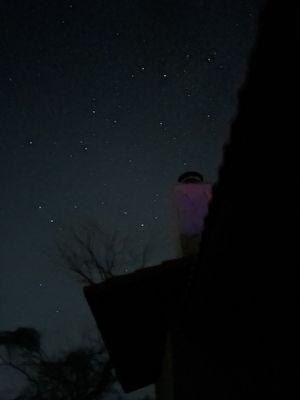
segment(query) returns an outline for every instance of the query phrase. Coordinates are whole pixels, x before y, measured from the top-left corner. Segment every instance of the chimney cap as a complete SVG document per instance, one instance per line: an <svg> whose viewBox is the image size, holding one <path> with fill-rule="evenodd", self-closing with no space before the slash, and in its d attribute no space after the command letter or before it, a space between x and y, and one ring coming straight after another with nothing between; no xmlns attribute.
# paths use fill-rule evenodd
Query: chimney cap
<svg viewBox="0 0 300 400"><path fill-rule="evenodd" d="M195 171L188 171L184 173L178 178L178 183L203 183L204 180L203 175Z"/></svg>

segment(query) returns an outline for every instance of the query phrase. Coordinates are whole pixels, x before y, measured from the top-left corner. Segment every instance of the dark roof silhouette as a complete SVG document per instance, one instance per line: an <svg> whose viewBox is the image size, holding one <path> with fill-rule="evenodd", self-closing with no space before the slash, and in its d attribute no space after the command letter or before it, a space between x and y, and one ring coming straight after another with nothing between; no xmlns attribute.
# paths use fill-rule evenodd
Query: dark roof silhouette
<svg viewBox="0 0 300 400"><path fill-rule="evenodd" d="M298 324L300 288L298 239L299 221L299 186L297 134L299 130L298 104L300 64L296 54L299 44L299 2L273 0L268 2L261 20L257 42L251 58L246 81L239 93L239 106L237 115L233 123L229 142L224 148L224 158L214 190L196 264L181 265L182 260L168 270L166 265L121 277L105 284L109 290L104 295L104 285L86 288L85 293L125 390L129 391L152 382L157 376L157 370L163 350L166 330L171 328L175 377L175 400L222 399L283 399L300 398L299 376L300 334ZM151 315L151 327L147 324ZM114 298L115 292L122 294Z"/></svg>
<svg viewBox="0 0 300 400"><path fill-rule="evenodd" d="M119 381L124 391L129 392L154 383L157 379L161 364L167 331L177 315L179 304L179 294L188 277L189 267L193 264L192 258L170 260L158 266L144 268L133 273L115 277L103 283L85 287L84 293L96 321Z"/></svg>
<svg viewBox="0 0 300 400"><path fill-rule="evenodd" d="M298 170L299 150L297 144L299 129L298 107L300 65L294 51L299 47L299 2L269 1L261 20L257 43L252 55L246 80L239 93L239 106L237 115L233 123L229 142L224 148L224 157L217 183L214 188L199 253L198 268L194 269L192 284L185 298L184 310L178 327L180 334L175 334L176 364L176 399L217 399L300 398L299 376L300 336L298 317L300 311L299 226L299 174Z"/></svg>

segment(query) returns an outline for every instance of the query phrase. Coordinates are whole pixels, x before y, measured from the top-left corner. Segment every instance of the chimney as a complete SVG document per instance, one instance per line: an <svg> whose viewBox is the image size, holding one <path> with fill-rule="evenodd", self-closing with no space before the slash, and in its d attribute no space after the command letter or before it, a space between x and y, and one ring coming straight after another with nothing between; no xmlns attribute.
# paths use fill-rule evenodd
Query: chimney
<svg viewBox="0 0 300 400"><path fill-rule="evenodd" d="M173 189L173 195L177 217L177 227L181 250L181 254L178 256L188 256L197 254L202 233L204 226L204 220L208 211L208 204L212 195L212 185L209 183L205 183L203 177L200 173L193 171L189 171L182 174L179 178Z"/></svg>

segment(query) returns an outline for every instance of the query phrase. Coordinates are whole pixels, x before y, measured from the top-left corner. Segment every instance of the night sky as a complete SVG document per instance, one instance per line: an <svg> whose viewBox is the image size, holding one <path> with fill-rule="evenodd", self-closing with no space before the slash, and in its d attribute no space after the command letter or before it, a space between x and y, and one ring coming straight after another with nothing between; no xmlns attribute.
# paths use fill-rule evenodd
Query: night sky
<svg viewBox="0 0 300 400"><path fill-rule="evenodd" d="M175 256L167 233L170 222L170 192L179 175L187 170L199 170L208 182L215 182L222 157L222 148L229 136L230 124L236 112L238 90L245 76L249 56L256 37L257 21L264 0L225 0L157 1L141 0L25 1L4 1L0 2L0 71L1 126L0 143L0 216L1 222L0 263L1 269L0 292L0 329L14 329L21 325L33 326L42 331L49 349L58 349L78 340L87 330L94 331L94 322L83 297L81 287L72 276L56 268L50 260L56 238L67 224L94 218L107 231L120 231L120 235L131 236L137 247L151 241L152 251L150 264ZM5 382L0 393L9 393ZM124 272L134 267L125 265Z"/></svg>

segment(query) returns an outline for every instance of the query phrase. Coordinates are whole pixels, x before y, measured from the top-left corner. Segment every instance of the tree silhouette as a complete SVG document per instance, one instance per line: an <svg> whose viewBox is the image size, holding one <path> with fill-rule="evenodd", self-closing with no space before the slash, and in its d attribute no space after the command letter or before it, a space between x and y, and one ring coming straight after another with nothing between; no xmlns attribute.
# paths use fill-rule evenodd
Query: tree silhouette
<svg viewBox="0 0 300 400"><path fill-rule="evenodd" d="M151 248L150 242L143 246L142 249L138 249L136 242L130 237L124 237L117 231L110 233L105 232L95 220L88 220L72 226L65 227L62 236L56 239L56 247L57 253L54 262L61 267L74 273L81 283L89 285L105 281L114 277L118 272L119 265L134 265L138 264L138 268L142 268L146 266Z"/></svg>
<svg viewBox="0 0 300 400"><path fill-rule="evenodd" d="M60 351L58 355L48 355L41 346L41 335L36 329L27 327L20 327L13 331L0 331L0 366L10 367L27 379L27 385L14 400L100 400L108 393L113 394L119 399L123 398L122 393L118 392L114 385L116 379L106 350L100 341L87 346L80 345L75 349ZM90 285L105 281L114 277L120 264L137 264L141 267L145 267L150 246L149 244L140 251L134 248L132 239L128 237L124 238L117 231L109 235L101 229L98 223L93 220L89 220L74 226L65 227L63 236L56 240L57 253L54 261L59 260L59 266L72 272L84 284ZM142 400L151 400L148 395Z"/></svg>
<svg viewBox="0 0 300 400"><path fill-rule="evenodd" d="M100 400L108 393L114 394L118 399L122 399L123 395L115 389L114 384L116 380L107 352L101 341L88 345L80 345L76 348L66 351L61 351L56 355L48 355L41 346L41 335L36 329L27 327L20 327L13 331L0 331L0 366L10 367L27 379L27 385L14 400ZM136 244L130 237L122 237L118 231L111 234L106 233L95 220L90 219L72 226L64 227L64 235L56 240L56 250L55 263L71 272L79 279L81 283L90 285L105 281L116 276L119 265L137 265L141 268L146 266L148 254L151 249L149 243L140 250L135 248ZM146 396L142 400L150 400L152 397Z"/></svg>
<svg viewBox="0 0 300 400"><path fill-rule="evenodd" d="M14 400L94 400L102 399L105 394L114 391L113 385L115 378L109 361L106 355L103 347L92 345L63 352L58 356L49 356L41 348L39 332L33 328L29 328L21 327L14 331L6 331L0 333L0 345L2 349L2 354L0 354L1 365L10 367L27 378L27 385Z"/></svg>

